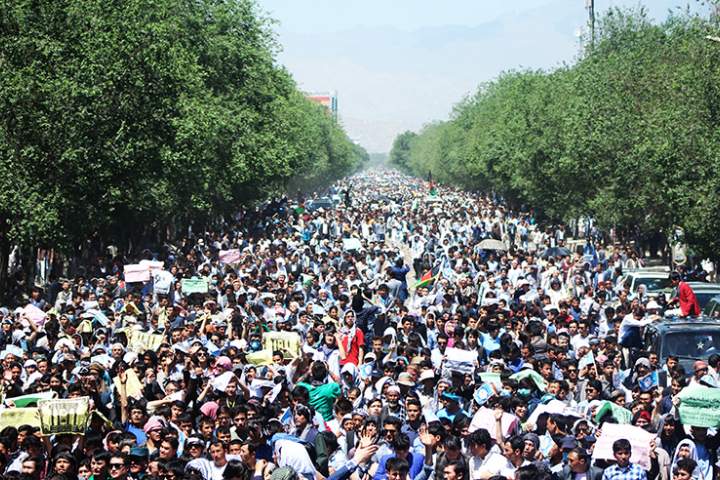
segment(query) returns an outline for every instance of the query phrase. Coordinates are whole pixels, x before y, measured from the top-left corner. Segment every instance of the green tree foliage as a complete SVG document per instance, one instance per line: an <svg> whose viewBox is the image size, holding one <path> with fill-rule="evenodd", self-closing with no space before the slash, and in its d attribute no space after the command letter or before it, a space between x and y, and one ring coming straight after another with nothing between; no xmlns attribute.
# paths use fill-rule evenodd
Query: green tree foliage
<svg viewBox="0 0 720 480"><path fill-rule="evenodd" d="M406 169L422 177L430 168L438 178L471 189L493 189L506 197L512 205L530 204L548 219L559 220L590 214L604 227L642 234L667 233L676 225L683 227L697 254L720 258L720 210L718 206L720 134L720 44L705 39L719 30L715 20L687 14L673 15L660 25L653 25L642 11L611 10L598 24L595 46L589 46L576 63L550 72L534 71L509 72L480 87L474 95L459 104L448 122L429 125L408 143L409 131L398 137L390 158L402 158Z"/></svg>
<svg viewBox="0 0 720 480"><path fill-rule="evenodd" d="M276 45L268 20L258 15L253 0L0 0L0 244L71 246L95 236L112 241L198 220L207 221L238 210L239 205L282 191L294 178L303 178L303 186L316 186L358 169L368 157L321 108L305 99L288 73L275 63Z"/></svg>
<svg viewBox="0 0 720 480"><path fill-rule="evenodd" d="M395 138L389 158L389 163L402 171L410 172L410 166L409 159L410 161L411 144L413 140L417 135L415 132L407 131Z"/></svg>

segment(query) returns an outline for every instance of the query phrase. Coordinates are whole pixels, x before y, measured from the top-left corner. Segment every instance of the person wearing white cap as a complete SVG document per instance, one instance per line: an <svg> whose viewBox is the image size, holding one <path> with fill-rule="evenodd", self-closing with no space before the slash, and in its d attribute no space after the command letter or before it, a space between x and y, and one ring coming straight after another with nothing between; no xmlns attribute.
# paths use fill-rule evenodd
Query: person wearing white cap
<svg viewBox="0 0 720 480"><path fill-rule="evenodd" d="M423 410L430 407L435 395L435 372L431 369L426 369L421 372L417 382L422 386L417 390L417 394L420 400Z"/></svg>

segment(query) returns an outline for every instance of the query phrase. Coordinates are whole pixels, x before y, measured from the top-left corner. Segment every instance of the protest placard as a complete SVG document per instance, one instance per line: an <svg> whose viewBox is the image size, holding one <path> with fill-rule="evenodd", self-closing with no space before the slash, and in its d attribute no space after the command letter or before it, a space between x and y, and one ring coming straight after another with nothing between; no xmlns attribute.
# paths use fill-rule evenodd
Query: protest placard
<svg viewBox="0 0 720 480"><path fill-rule="evenodd" d="M259 351L247 353L246 355L246 359L249 364L256 365L272 365L272 350L259 350Z"/></svg>
<svg viewBox="0 0 720 480"><path fill-rule="evenodd" d="M300 356L301 338L296 332L267 332L263 334L262 341L263 349L272 351L279 350L293 358Z"/></svg>
<svg viewBox="0 0 720 480"><path fill-rule="evenodd" d="M361 243L359 239L352 237L354 238L346 238L342 240L343 242L343 249L346 251L356 250L360 250L362 248Z"/></svg>
<svg viewBox="0 0 720 480"><path fill-rule="evenodd" d="M89 397L80 397L71 399L62 399L40 400L37 408L39 413L41 430L44 435L49 435L65 433L78 434L84 434L89 420Z"/></svg>
<svg viewBox="0 0 720 480"><path fill-rule="evenodd" d="M595 359L592 351L591 349L588 353L581 358L578 364L578 369L582 369L586 367L591 366L595 364Z"/></svg>
<svg viewBox="0 0 720 480"><path fill-rule="evenodd" d="M38 401L43 400L55 398L57 394L53 391L34 393L5 399L5 404L18 408L22 408L29 407L37 405Z"/></svg>
<svg viewBox="0 0 720 480"><path fill-rule="evenodd" d="M594 459L614 460L612 445L617 439L627 439L631 445L631 463L637 464L645 470L650 470L651 466L650 453L651 449L650 442L655 439L655 435L641 428L628 425L605 423L602 427L602 432L595 445L592 457Z"/></svg>
<svg viewBox="0 0 720 480"><path fill-rule="evenodd" d="M6 427L12 427L16 428L22 425L28 425L39 428L41 426L39 414L37 407L28 407L24 408L5 408L0 411L0 429L4 429Z"/></svg>
<svg viewBox="0 0 720 480"><path fill-rule="evenodd" d="M219 261L224 264L231 264L238 263L241 258L241 253L239 249L232 249L228 250L220 250L219 255Z"/></svg>
<svg viewBox="0 0 720 480"><path fill-rule="evenodd" d="M96 309L90 309L85 313L92 315L92 319L98 323L103 327L107 327L111 320L101 311Z"/></svg>
<svg viewBox="0 0 720 480"><path fill-rule="evenodd" d="M678 395L680 399L679 413L681 422L685 425L689 426L713 428L720 427L720 389L716 388L712 388L700 385L691 385L681 391Z"/></svg>
<svg viewBox="0 0 720 480"><path fill-rule="evenodd" d="M156 351L166 338L162 335L146 332L142 332L132 329L126 331L126 335L128 336L128 341L129 349L137 353L141 353L147 350Z"/></svg>
<svg viewBox="0 0 720 480"><path fill-rule="evenodd" d="M543 377L539 373L534 370L530 369L524 369L519 372L509 377L514 380L520 381L526 378L531 378L535 384L541 391L545 391L547 388L547 383Z"/></svg>
<svg viewBox="0 0 720 480"><path fill-rule="evenodd" d="M481 428L486 429L490 434L492 438L497 440L496 436L496 423L494 410L486 407L481 406L476 412L472 419L471 423L468 429L469 433L471 433ZM514 414L503 413L501 421L501 425L504 438L509 438L513 436L519 427L519 420Z"/></svg>
<svg viewBox="0 0 720 480"><path fill-rule="evenodd" d="M139 399L143 397L142 388L143 388L142 384L138 378L136 372L132 369L126 369L125 371L127 378L126 377L125 389L126 393L129 398L134 398ZM119 375L113 378L113 382L118 392L120 391L122 386Z"/></svg>
<svg viewBox="0 0 720 480"><path fill-rule="evenodd" d="M485 372L480 374L482 382L487 383L493 385L499 389L502 388L502 382L500 373L489 372Z"/></svg>
<svg viewBox="0 0 720 480"><path fill-rule="evenodd" d="M129 264L124 266L123 273L124 271L124 278L126 283L146 282L150 280L150 270L147 265L137 264Z"/></svg>
<svg viewBox="0 0 720 480"><path fill-rule="evenodd" d="M598 424L602 417L609 413L613 417L618 424L630 424L632 421L632 413L631 411L620 406L613 402L607 401L602 401L602 404L597 409L595 413L595 420Z"/></svg>
<svg viewBox="0 0 720 480"><path fill-rule="evenodd" d="M473 399L477 404L482 406L486 403L488 399L495 395L495 391L492 384L484 383L480 387L476 389L473 395Z"/></svg>
<svg viewBox="0 0 720 480"><path fill-rule="evenodd" d="M208 281L204 278L193 277L188 279L183 279L181 283L182 291L185 294L191 294L198 293L203 294L208 292Z"/></svg>
<svg viewBox="0 0 720 480"><path fill-rule="evenodd" d="M478 359L476 351L460 349L449 347L445 350L446 359L442 368L452 371L459 372L464 374L473 372L475 368L475 364Z"/></svg>
<svg viewBox="0 0 720 480"><path fill-rule="evenodd" d="M169 294L171 288L174 280L174 276L170 272L163 270L157 270L153 272L153 288L155 293L159 295L165 295Z"/></svg>
<svg viewBox="0 0 720 480"><path fill-rule="evenodd" d="M39 308L31 304L27 304L23 309L22 312L25 317L29 320L33 322L37 325L43 325L45 321L46 317L46 313Z"/></svg>
<svg viewBox="0 0 720 480"><path fill-rule="evenodd" d="M139 264L145 266L149 271L151 276L157 271L162 271L164 267L164 261L149 260L145 259L139 262Z"/></svg>
<svg viewBox="0 0 720 480"><path fill-rule="evenodd" d="M566 416L570 416L578 418L583 418L582 410L572 407L570 407L565 403L558 400L552 400L545 404L540 404L534 409L527 421L528 424L537 425L538 419L543 413L552 414L557 414Z"/></svg>

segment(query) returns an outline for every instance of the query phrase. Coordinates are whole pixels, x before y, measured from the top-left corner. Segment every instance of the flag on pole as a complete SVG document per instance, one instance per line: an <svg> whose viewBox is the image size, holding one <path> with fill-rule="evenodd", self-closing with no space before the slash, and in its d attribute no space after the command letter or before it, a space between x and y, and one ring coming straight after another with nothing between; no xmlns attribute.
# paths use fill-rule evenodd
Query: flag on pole
<svg viewBox="0 0 720 480"><path fill-rule="evenodd" d="M425 287L431 285L437 278L440 274L440 270L441 262L437 262L433 268L425 272L415 286L416 289L421 287Z"/></svg>
<svg viewBox="0 0 720 480"><path fill-rule="evenodd" d="M645 376L638 380L638 384L642 392L646 392L651 390L659 385L658 371L653 371L653 372Z"/></svg>

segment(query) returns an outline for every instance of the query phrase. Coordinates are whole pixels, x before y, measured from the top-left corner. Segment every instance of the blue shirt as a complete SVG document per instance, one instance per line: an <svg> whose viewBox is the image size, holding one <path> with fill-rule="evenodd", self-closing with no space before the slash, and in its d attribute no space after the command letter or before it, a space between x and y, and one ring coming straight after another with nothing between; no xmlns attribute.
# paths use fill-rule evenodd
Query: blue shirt
<svg viewBox="0 0 720 480"><path fill-rule="evenodd" d="M645 470L638 465L630 463L627 467L621 467L617 465L613 465L604 470L602 480L647 480L647 474Z"/></svg>
<svg viewBox="0 0 720 480"><path fill-rule="evenodd" d="M498 334L496 338L492 338L491 334L485 333L480 333L480 342L483 348L485 349L486 355L500 348L500 339L504 332L504 329L501 329Z"/></svg>
<svg viewBox="0 0 720 480"><path fill-rule="evenodd" d="M425 456L414 453L408 453L408 457L412 458L407 458L410 468L408 476L410 479L414 479L422 470ZM372 480L387 480L387 473L385 469L386 462L391 458L395 458L395 454L389 454L391 455L386 455L381 458L378 468Z"/></svg>
<svg viewBox="0 0 720 480"><path fill-rule="evenodd" d="M135 435L136 439L136 444L139 446L145 446L147 439L147 437L143 429L134 426L128 422L125 429L126 431Z"/></svg>

